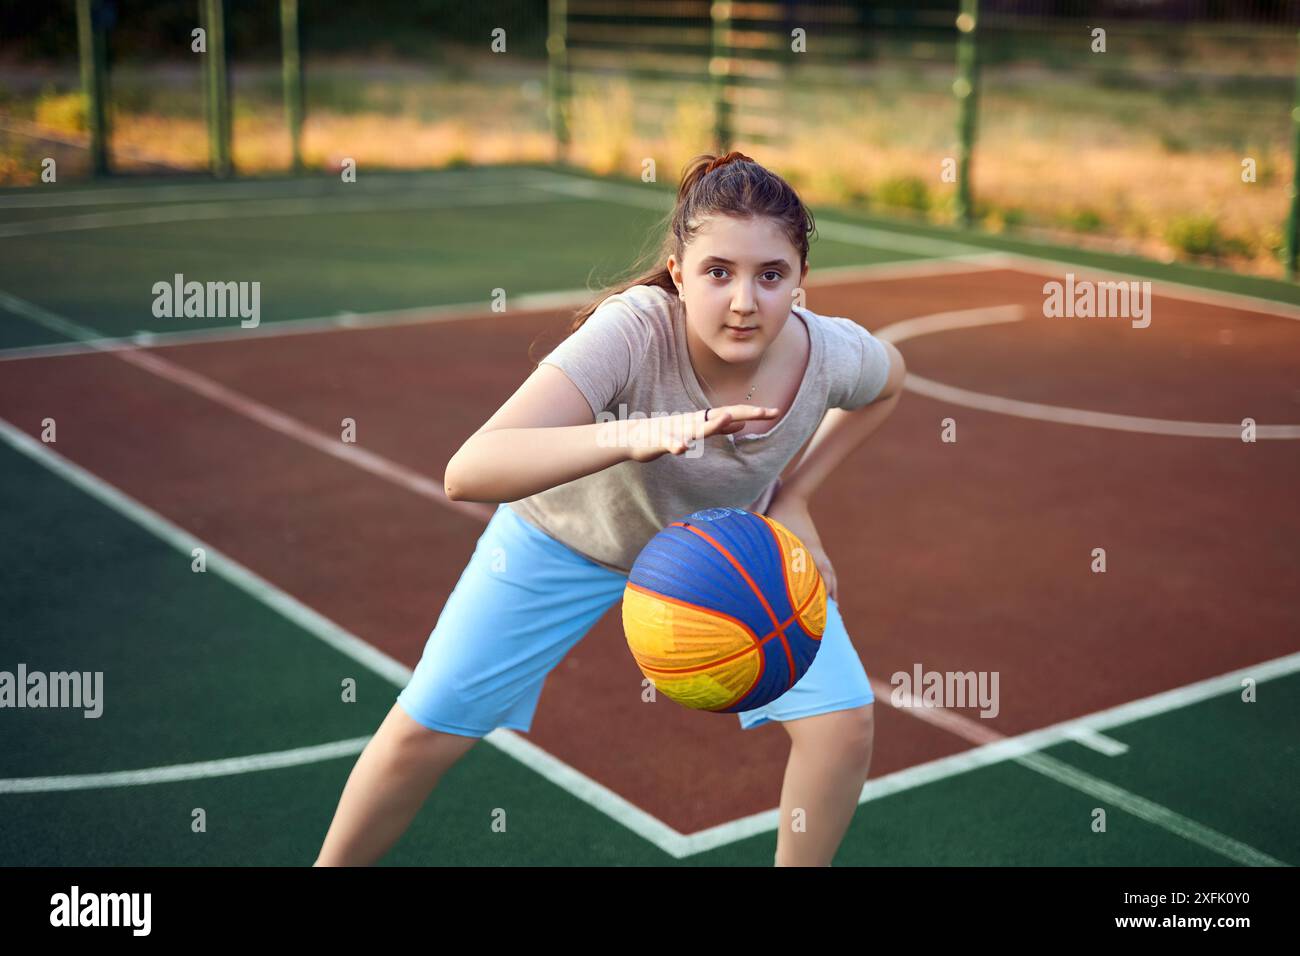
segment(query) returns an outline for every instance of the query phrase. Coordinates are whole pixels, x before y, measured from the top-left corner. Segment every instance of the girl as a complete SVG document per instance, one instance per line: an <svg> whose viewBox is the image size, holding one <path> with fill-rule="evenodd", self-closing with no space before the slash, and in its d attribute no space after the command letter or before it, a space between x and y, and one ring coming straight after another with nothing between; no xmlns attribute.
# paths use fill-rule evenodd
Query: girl
<svg viewBox="0 0 1300 956"><path fill-rule="evenodd" d="M905 366L897 350L847 318L821 316L792 302L807 274L812 216L786 181L737 151L722 157L698 156L687 165L655 268L578 313L570 334L456 453L446 468L445 489L450 499L499 503L441 614L415 671L349 777L315 865L373 864L400 838L438 780L477 740L501 726L528 732L545 676L621 596L632 564L644 545L668 523L700 509L729 506L765 513L792 531L808 548L828 587L827 622L819 653L801 681L766 707L738 714L742 728L780 721L793 741L781 795L776 865L829 865L854 813L872 756L873 692L839 614L836 577L809 512L808 499L827 474L882 423L898 402ZM782 481L781 472L807 442L807 451Z"/></svg>

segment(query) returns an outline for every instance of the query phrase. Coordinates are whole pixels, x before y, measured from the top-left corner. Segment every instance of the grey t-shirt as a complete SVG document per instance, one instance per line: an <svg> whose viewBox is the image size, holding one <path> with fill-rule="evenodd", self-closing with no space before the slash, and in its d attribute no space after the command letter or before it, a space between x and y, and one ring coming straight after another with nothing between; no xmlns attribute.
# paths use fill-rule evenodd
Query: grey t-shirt
<svg viewBox="0 0 1300 956"><path fill-rule="evenodd" d="M822 316L799 306L791 311L807 323L811 350L804 378L790 406L768 431L753 435L712 435L680 457L668 453L650 462L623 461L606 469L510 503L509 507L540 530L604 567L626 574L648 541L671 522L702 509L728 506L763 513L771 501L780 473L814 433L829 408L856 409L877 398L888 378L889 358L883 344L850 318ZM694 373L687 350L684 308L677 296L656 286L639 285L604 299L586 322L540 361L560 368L586 397L596 421L697 411L711 406Z"/></svg>

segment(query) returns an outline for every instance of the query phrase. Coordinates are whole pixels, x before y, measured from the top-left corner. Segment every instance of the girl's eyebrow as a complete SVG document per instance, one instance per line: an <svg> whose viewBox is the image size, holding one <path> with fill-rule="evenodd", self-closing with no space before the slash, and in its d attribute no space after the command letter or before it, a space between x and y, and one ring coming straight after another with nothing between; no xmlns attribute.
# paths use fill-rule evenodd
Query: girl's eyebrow
<svg viewBox="0 0 1300 956"><path fill-rule="evenodd" d="M734 267L737 263L719 256L707 256L702 262L702 264L707 264L715 262ZM778 258L765 261L759 264L760 268L775 265L783 266L789 268L788 262L782 258Z"/></svg>

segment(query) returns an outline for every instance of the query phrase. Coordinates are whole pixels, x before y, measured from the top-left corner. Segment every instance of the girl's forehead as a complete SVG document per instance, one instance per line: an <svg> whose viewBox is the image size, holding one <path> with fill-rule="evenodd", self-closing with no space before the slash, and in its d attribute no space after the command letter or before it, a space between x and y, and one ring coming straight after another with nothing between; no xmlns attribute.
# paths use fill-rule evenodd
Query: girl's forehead
<svg viewBox="0 0 1300 956"><path fill-rule="evenodd" d="M748 261L761 262L778 258L799 260L797 250L780 226L769 219L748 221L741 221L726 217L720 217L705 223L684 249L684 258L698 260L715 256L743 263Z"/></svg>

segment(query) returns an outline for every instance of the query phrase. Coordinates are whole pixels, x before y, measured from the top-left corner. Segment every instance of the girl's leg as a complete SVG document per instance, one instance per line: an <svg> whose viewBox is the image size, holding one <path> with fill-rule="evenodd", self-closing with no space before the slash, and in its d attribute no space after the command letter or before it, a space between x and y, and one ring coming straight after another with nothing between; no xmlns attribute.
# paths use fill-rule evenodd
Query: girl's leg
<svg viewBox="0 0 1300 956"><path fill-rule="evenodd" d="M506 505L501 505L477 543L474 554L447 601L410 680L353 768L317 860L318 865L373 864L402 836L444 772L495 727L528 731L547 674L622 594L627 577L594 564L525 522Z"/></svg>
<svg viewBox="0 0 1300 956"><path fill-rule="evenodd" d="M854 709L834 711L782 722L793 741L782 788L775 866L829 866L853 817L869 769L872 752L874 725L872 703Z"/></svg>
<svg viewBox="0 0 1300 956"><path fill-rule="evenodd" d="M345 866L370 865L378 861L406 830L442 775L481 738L434 731L414 721L396 702L363 751L349 777L314 866Z"/></svg>

